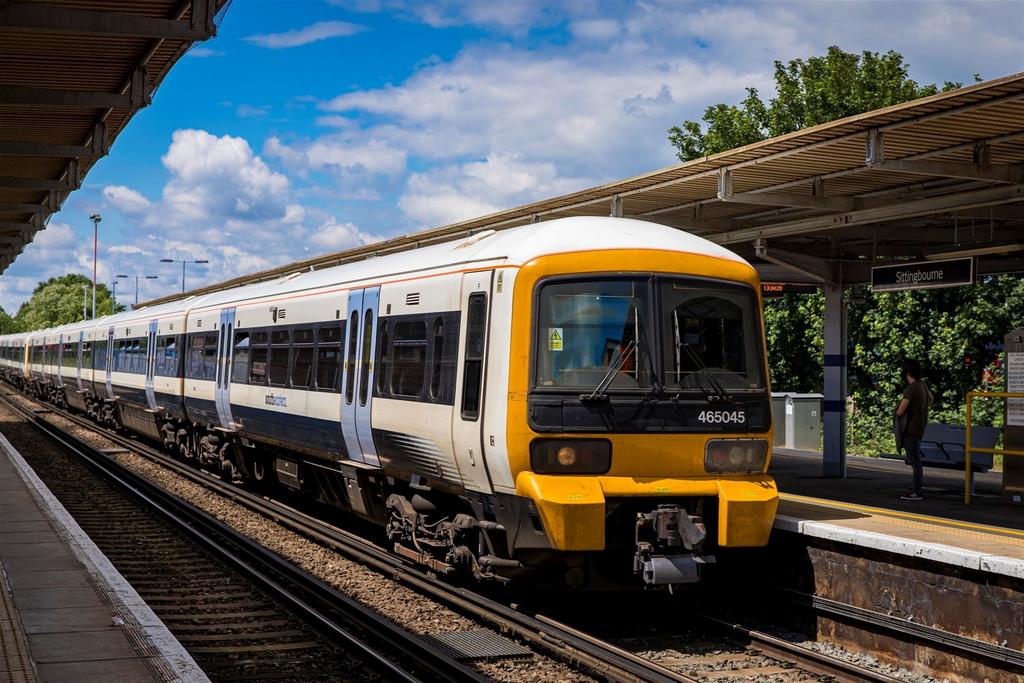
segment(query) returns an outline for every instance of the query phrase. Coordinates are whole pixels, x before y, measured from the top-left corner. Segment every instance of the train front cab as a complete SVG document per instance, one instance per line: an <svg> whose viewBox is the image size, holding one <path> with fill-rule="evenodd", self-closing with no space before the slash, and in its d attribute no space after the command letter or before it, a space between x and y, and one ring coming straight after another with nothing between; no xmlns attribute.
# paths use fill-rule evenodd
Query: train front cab
<svg viewBox="0 0 1024 683"><path fill-rule="evenodd" d="M606 580L617 586L628 580L657 585L695 582L719 548L761 547L767 543L778 501L776 485L768 474L772 425L758 278L746 263L709 256L654 250L618 250L545 256L529 262L516 274L511 331L507 419L508 459L516 496L503 499L509 508L520 507L506 524L510 545L523 563L559 561L569 587L599 587Z"/></svg>

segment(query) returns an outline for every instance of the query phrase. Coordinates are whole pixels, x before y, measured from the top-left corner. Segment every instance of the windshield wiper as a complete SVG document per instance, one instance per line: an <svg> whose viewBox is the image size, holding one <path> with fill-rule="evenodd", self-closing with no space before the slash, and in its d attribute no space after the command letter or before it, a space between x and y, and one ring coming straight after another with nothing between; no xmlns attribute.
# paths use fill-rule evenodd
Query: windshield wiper
<svg viewBox="0 0 1024 683"><path fill-rule="evenodd" d="M713 389L715 396L708 396L709 401L731 402L732 398L708 369L699 356L692 348L690 344L684 341L679 341L679 346L686 351L691 360L697 365L697 371L702 376L707 378Z"/></svg>
<svg viewBox="0 0 1024 683"><path fill-rule="evenodd" d="M628 356L637 348L638 344L637 339L633 339L627 345L620 354L610 366L602 379L590 394L581 394L579 398L581 402L599 402L607 400L608 396L604 392L618 373Z"/></svg>

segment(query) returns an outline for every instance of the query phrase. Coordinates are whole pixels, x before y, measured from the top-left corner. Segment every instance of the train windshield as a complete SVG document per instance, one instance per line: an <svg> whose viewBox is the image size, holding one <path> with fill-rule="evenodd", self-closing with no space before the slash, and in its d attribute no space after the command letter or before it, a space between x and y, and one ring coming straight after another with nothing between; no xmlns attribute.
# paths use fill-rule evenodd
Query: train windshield
<svg viewBox="0 0 1024 683"><path fill-rule="evenodd" d="M757 300L752 288L720 281L666 276L642 277L601 277L586 279L562 279L542 283L539 292L535 376L538 389L592 390L617 366L607 387L609 393L656 389L672 393L765 390Z"/></svg>

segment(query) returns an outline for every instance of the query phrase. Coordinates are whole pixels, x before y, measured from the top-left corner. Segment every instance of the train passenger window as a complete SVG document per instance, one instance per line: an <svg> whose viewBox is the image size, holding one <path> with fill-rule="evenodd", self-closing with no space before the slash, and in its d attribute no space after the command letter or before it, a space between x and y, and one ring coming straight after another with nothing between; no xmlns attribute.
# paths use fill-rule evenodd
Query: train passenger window
<svg viewBox="0 0 1024 683"><path fill-rule="evenodd" d="M83 341L81 353L81 368L84 370L92 368L92 343Z"/></svg>
<svg viewBox="0 0 1024 683"><path fill-rule="evenodd" d="M336 392L340 391L339 374L341 363L341 348L342 326L332 325L320 328L317 332L316 386L318 390Z"/></svg>
<svg viewBox="0 0 1024 683"><path fill-rule="evenodd" d="M215 378L216 367L217 337L216 333L206 334L190 334L188 349L186 371L187 369L187 377L196 379L211 380Z"/></svg>
<svg viewBox="0 0 1024 683"><path fill-rule="evenodd" d="M368 393L369 373L371 361L371 349L373 337L373 312L370 310L366 310L364 315L363 332L363 343L360 376L360 385L359 389L360 397L359 402L360 406L365 406L367 401Z"/></svg>
<svg viewBox="0 0 1024 683"><path fill-rule="evenodd" d="M315 332L313 328L294 329L293 336L293 346L291 376L291 386L297 388L305 388L311 386L313 381L313 375L315 351L313 344L315 336Z"/></svg>
<svg viewBox="0 0 1024 683"><path fill-rule="evenodd" d="M176 336L162 336L157 338L154 363L154 374L158 376L177 376Z"/></svg>
<svg viewBox="0 0 1024 683"><path fill-rule="evenodd" d="M107 341L105 340L95 341L93 352L95 370L102 371L106 370L107 362Z"/></svg>
<svg viewBox="0 0 1024 683"><path fill-rule="evenodd" d="M467 322L467 331L463 378L462 417L467 420L475 421L479 415L487 312L487 294L480 292L469 295Z"/></svg>
<svg viewBox="0 0 1024 683"><path fill-rule="evenodd" d="M142 337L138 339L137 354L135 365L135 372L138 374L146 374L146 370L148 358L148 337Z"/></svg>
<svg viewBox="0 0 1024 683"><path fill-rule="evenodd" d="M441 378L443 367L444 323L443 318L439 317L435 319L433 335L432 362L432 369L430 385L430 397L433 401L437 401L440 396Z"/></svg>
<svg viewBox="0 0 1024 683"><path fill-rule="evenodd" d="M232 382L237 383L247 383L250 370L249 368L251 355L250 338L250 333L247 331L236 331L234 336L233 351Z"/></svg>
<svg viewBox="0 0 1024 683"><path fill-rule="evenodd" d="M267 384L267 367L269 335L266 331L253 331L251 339L251 355L249 381L250 384L263 385Z"/></svg>
<svg viewBox="0 0 1024 683"><path fill-rule="evenodd" d="M345 400L346 404L352 404L354 393L354 381L356 365L356 357L358 346L358 324L359 322L358 311L353 310L349 318L351 326L349 333L349 342L345 364L346 372Z"/></svg>
<svg viewBox="0 0 1024 683"><path fill-rule="evenodd" d="M423 392L426 369L427 334L425 321L399 322L395 324L392 357L391 393L396 396L411 398L419 398Z"/></svg>
<svg viewBox="0 0 1024 683"><path fill-rule="evenodd" d="M290 335L289 330L280 330L272 330L270 356L268 366L269 384L277 386L286 386L288 379L288 374L290 343Z"/></svg>
<svg viewBox="0 0 1024 683"><path fill-rule="evenodd" d="M387 387L387 379L390 355L389 342L389 319L378 319L379 335L377 353L377 366L375 371L376 383L376 391L377 395L384 395Z"/></svg>

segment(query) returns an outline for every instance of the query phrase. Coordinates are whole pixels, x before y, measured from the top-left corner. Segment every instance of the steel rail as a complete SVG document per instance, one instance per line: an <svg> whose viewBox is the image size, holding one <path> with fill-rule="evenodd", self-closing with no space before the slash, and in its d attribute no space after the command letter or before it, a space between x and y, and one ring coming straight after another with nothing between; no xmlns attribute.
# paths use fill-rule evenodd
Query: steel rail
<svg viewBox="0 0 1024 683"><path fill-rule="evenodd" d="M265 590L341 645L354 651L390 680L418 683L422 681L469 681L481 683L490 679L458 662L440 649L333 588L202 510L125 467L100 450L76 438L10 398L8 394L0 393L0 401L62 447L73 453L94 469L124 488L191 538ZM380 643L387 643L430 673L426 677L407 671L382 653L380 647L369 644L369 638L356 635L350 628L353 624ZM67 416L66 412L47 407L44 411ZM314 600L326 608L314 606Z"/></svg>
<svg viewBox="0 0 1024 683"><path fill-rule="evenodd" d="M489 623L503 632L511 633L560 659L583 666L611 681L630 682L642 681L692 683L697 680L622 649L544 615L530 615L472 591L437 579L362 537L329 524L279 501L262 497L177 459L149 445L99 425L85 417L45 404L47 410L96 433L254 512L281 524L287 529L340 553L457 609ZM812 672L832 676L841 681L874 681L878 683L892 683L898 679L838 658L705 614L697 615L716 628L749 641L770 656L793 662Z"/></svg>
<svg viewBox="0 0 1024 683"><path fill-rule="evenodd" d="M861 624L868 624L886 631L910 636L927 644L940 646L948 650L954 650L962 654L989 660L998 664L1024 669L1024 653L995 643L990 643L934 627L851 605L819 596L810 595L791 589L783 589L791 601L799 606Z"/></svg>
<svg viewBox="0 0 1024 683"><path fill-rule="evenodd" d="M817 674L826 675L844 683L857 683L863 681L871 681L875 683L898 683L900 679L827 654L815 651L764 632L699 612L695 616L736 638L746 641L752 646L774 658L792 662L801 668Z"/></svg>
<svg viewBox="0 0 1024 683"><path fill-rule="evenodd" d="M252 511L280 524L287 529L359 562L436 600L487 623L500 632L513 634L524 641L562 661L585 668L604 679L618 683L691 683L695 680L651 661L640 658L565 626L546 622L467 589L444 582L414 567L380 547L355 534L333 526L275 500L265 498L225 482L221 478L184 463L144 443L96 424L89 419L47 404L42 404L48 412L69 420Z"/></svg>

